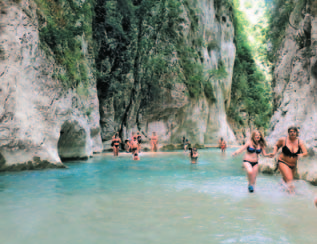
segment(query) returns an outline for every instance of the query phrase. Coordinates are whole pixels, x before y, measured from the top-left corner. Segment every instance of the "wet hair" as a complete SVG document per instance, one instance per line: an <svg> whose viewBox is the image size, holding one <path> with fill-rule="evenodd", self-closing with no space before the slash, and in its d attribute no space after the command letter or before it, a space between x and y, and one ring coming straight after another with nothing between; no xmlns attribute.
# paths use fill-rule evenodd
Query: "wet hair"
<svg viewBox="0 0 317 244"><path fill-rule="evenodd" d="M116 132L115 137L116 138L118 138L119 134L120 133Z"/></svg>
<svg viewBox="0 0 317 244"><path fill-rule="evenodd" d="M299 132L298 128L296 126L292 126L288 128L288 133L292 130L294 130L296 132L296 136L298 136Z"/></svg>
<svg viewBox="0 0 317 244"><path fill-rule="evenodd" d="M261 132L257 130L253 130L255 131L252 131L251 135L251 139L254 144L255 145L259 144L260 146L264 148L265 147L267 146L266 142ZM256 142L255 139L255 134L258 133L260 134L260 138L259 142Z"/></svg>
<svg viewBox="0 0 317 244"><path fill-rule="evenodd" d="M221 137L220 140L223 141L223 137Z"/></svg>

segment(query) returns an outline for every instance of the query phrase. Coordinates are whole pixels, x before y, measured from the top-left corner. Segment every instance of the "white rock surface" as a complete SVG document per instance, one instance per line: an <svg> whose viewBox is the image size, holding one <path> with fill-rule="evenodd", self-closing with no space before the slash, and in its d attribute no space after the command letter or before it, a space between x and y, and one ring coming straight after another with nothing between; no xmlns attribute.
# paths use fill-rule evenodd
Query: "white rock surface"
<svg viewBox="0 0 317 244"><path fill-rule="evenodd" d="M36 13L36 4L30 0L22 0L20 4L7 4L5 12L0 18L1 23L0 44L1 48L4 52L3 58L0 62L0 170L12 170L55 167L63 167L60 157L66 158L70 157L81 158L89 157L95 152L101 151L102 147L99 129L99 106L95 88L91 88L89 97L81 98L71 90L65 91L59 81L52 79L53 70L56 66L53 58L48 58L39 47L39 40L38 25ZM58 140L62 145L64 140L70 142L79 138L83 141L71 148L71 153L62 148L58 151ZM61 138L60 133L65 123L75 125L70 127L71 129ZM90 106L92 111L87 117L86 110Z"/></svg>

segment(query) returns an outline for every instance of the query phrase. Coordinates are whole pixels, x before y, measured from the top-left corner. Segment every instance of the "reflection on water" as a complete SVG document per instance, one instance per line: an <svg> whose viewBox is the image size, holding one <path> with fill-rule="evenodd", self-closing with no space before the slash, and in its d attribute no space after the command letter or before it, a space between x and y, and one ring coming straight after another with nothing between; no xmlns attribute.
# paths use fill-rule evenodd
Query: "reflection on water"
<svg viewBox="0 0 317 244"><path fill-rule="evenodd" d="M241 159L231 159L229 151L225 156L216 150L200 151L199 164L191 165L189 159L183 152L149 155L141 155L141 161L135 162L127 154L115 159L111 156L94 158L86 163L68 163L69 169L4 173L0 174L0 243L151 243L315 243L317 236L315 230L317 226L316 215L317 210L313 205L313 199L317 192L315 188L303 181L296 182L297 195L291 196L285 193L278 177L259 175L254 195L248 193L246 176L241 166Z"/></svg>

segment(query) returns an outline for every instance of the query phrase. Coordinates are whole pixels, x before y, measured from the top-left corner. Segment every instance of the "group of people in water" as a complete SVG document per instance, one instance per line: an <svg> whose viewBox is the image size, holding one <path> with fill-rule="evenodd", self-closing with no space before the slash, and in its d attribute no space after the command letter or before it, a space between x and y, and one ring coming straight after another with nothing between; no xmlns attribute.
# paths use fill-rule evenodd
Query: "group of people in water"
<svg viewBox="0 0 317 244"><path fill-rule="evenodd" d="M303 141L298 138L299 134L298 128L294 126L288 128L288 135L278 140L275 145L272 153L267 153L266 150L267 144L261 132L255 129L251 134L251 138L242 146L231 155L234 157L243 152L245 152L243 159L243 166L246 170L248 181L248 189L250 193L254 192L256 182L256 178L258 174L259 165L258 163L260 154L266 157L273 158L281 147L282 149L277 161L276 170L280 171L283 179L283 183L289 193L294 193L294 186L293 181L298 159L307 155L307 150ZM125 148L126 152L131 152L134 160L139 160L139 154L141 150L141 146L142 138L139 132L132 134L131 140L125 140ZM196 147L191 147L190 141L184 137L183 138L184 153L189 149L189 155L192 164L197 164L198 152ZM118 156L119 147L121 140L118 133L116 133L112 140L113 151L115 156ZM151 149L153 152L157 151L157 145L158 139L156 134L154 131L150 139ZM226 141L221 137L217 144L223 153L224 153L227 147Z"/></svg>
<svg viewBox="0 0 317 244"><path fill-rule="evenodd" d="M253 192L255 187L256 179L258 172L258 155L261 154L265 157L273 158L279 150L282 147L281 153L278 158L276 169L280 171L283 179L283 183L289 193L294 193L294 186L293 181L298 159L307 155L308 153L305 145L303 141L298 138L299 132L297 127L292 126L288 128L288 136L278 139L273 149L273 153L266 153L265 149L267 145L265 140L261 132L256 130L252 132L250 140L244 145L233 153L232 156L235 156L244 151L245 153L243 159L243 165L246 170L248 179L248 188L249 192Z"/></svg>
<svg viewBox="0 0 317 244"><path fill-rule="evenodd" d="M140 160L139 153L140 155L141 149L142 137L139 131L136 133L132 133L131 138L132 139L126 139L124 144L124 148L127 153L132 153L133 160ZM118 156L119 148L119 147L121 143L121 139L119 138L119 134L117 131L116 133L112 138L111 147L112 145L114 156ZM157 132L153 132L151 137L150 139L151 149L152 153L157 151L158 139L156 133Z"/></svg>

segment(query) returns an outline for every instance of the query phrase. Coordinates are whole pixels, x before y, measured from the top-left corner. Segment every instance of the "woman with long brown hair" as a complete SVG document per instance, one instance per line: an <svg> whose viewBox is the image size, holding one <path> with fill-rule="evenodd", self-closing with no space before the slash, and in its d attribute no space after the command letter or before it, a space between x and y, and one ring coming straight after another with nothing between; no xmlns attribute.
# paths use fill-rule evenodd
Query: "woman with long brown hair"
<svg viewBox="0 0 317 244"><path fill-rule="evenodd" d="M274 157L278 150L282 147L282 151L278 158L277 167L280 171L282 175L284 181L287 185L289 193L293 193L294 191L293 179L297 164L299 158L308 155L307 150L302 140L301 141L298 137L299 132L297 127L293 126L288 128L288 136L279 139L274 147L273 154L272 152L271 157Z"/></svg>
<svg viewBox="0 0 317 244"><path fill-rule="evenodd" d="M251 137L249 141L243 146L232 154L232 156L236 156L237 155L243 151L246 150L246 152L243 159L243 165L246 170L248 178L248 184L249 182L248 188L249 192L253 192L256 180L256 177L258 173L258 156L261 152L263 156L269 156L272 154L266 154L265 148L266 146L266 142L261 132L257 130L254 130L251 135Z"/></svg>

